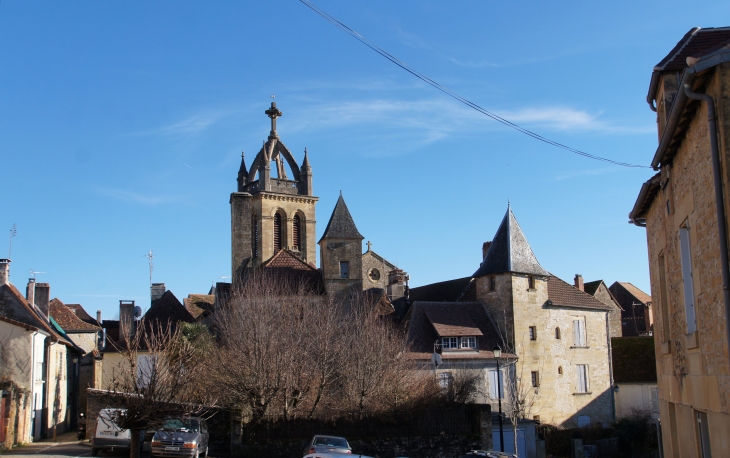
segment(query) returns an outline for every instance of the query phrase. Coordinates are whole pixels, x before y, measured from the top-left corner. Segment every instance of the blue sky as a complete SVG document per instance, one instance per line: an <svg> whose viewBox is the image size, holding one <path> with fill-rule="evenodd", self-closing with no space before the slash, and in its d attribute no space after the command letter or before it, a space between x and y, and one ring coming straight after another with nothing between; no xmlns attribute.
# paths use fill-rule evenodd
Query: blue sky
<svg viewBox="0 0 730 458"><path fill-rule="evenodd" d="M15 222L19 231L13 240L11 281L23 288L31 268L43 272L37 280L50 282L52 294L67 303L81 303L91 312L101 308L106 319L117 314L118 299L134 299L147 308L149 276L146 254L151 248L155 255L154 281L164 282L178 297L207 292L212 282L230 275L230 194L233 190L242 149L250 163L268 133L269 119L263 114L273 92L284 115L277 123L281 138L300 162L307 146L313 170L320 236L341 189L360 231L379 253L409 272L413 286L470 275L479 266L482 242L492 239L509 201L542 266L569 282L577 272L587 280L629 281L649 292L645 231L626 223L641 183L653 174L650 169L629 169L582 158L531 139L494 122L438 92L383 59L294 0L263 2L26 2L7 0L0 3L0 150L3 192L0 201L0 242ZM648 164L656 148L655 116L644 101L652 68L692 26L726 26L718 18L730 17L730 3L639 2L317 1L317 5L415 68L481 106L552 139L593 154L631 163Z"/></svg>

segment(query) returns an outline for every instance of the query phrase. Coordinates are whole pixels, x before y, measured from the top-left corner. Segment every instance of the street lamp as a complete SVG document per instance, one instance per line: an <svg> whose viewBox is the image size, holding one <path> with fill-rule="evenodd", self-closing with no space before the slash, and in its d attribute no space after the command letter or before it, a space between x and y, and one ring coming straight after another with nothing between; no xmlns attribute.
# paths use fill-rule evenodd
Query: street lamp
<svg viewBox="0 0 730 458"><path fill-rule="evenodd" d="M502 409L501 402L502 394L501 381L502 379L500 369L499 360L502 351L500 347L496 346L493 351L493 353L497 363L497 383L499 414L499 422L500 444L500 451L504 453L503 421L502 416Z"/></svg>

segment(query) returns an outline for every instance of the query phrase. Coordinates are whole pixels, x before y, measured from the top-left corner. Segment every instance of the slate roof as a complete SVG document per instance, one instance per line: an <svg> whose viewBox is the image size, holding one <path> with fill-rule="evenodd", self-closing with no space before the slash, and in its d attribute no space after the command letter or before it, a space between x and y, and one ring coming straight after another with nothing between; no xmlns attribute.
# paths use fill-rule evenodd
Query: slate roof
<svg viewBox="0 0 730 458"><path fill-rule="evenodd" d="M354 239L362 240L364 238L359 232L349 211L342 195L340 195L323 235L318 243L327 238Z"/></svg>
<svg viewBox="0 0 730 458"><path fill-rule="evenodd" d="M369 309L374 311L378 316L384 316L393 314L395 311L393 304L390 302L384 289L380 288L370 288L362 292L362 299L365 306Z"/></svg>
<svg viewBox="0 0 730 458"><path fill-rule="evenodd" d="M511 272L544 276L550 275L538 262L510 207L509 207L492 241L483 263L473 276L474 277Z"/></svg>
<svg viewBox="0 0 730 458"><path fill-rule="evenodd" d="M169 323L174 325L180 322L186 322L190 323L195 322L194 318L176 297L172 292L168 290L159 298L153 301L150 308L144 315L145 325L150 326L154 323L158 323L164 327Z"/></svg>
<svg viewBox="0 0 730 458"><path fill-rule="evenodd" d="M614 379L616 383L657 383L655 346L653 337L616 337L611 338Z"/></svg>
<svg viewBox="0 0 730 458"><path fill-rule="evenodd" d="M588 282L584 283L584 291L588 294L594 296L599 287L602 282L602 280L595 280L597 281Z"/></svg>
<svg viewBox="0 0 730 458"><path fill-rule="evenodd" d="M215 294L210 294L206 295L202 294L191 294L183 300L183 304L190 314L197 320L203 315L209 313L213 310L215 302Z"/></svg>
<svg viewBox="0 0 730 458"><path fill-rule="evenodd" d="M613 290L620 287L644 305L650 304L652 301L652 297L645 293L631 283L629 282L614 282L608 290Z"/></svg>
<svg viewBox="0 0 730 458"><path fill-rule="evenodd" d="M593 296L583 291L581 291L574 286L555 276L550 275L547 283L548 295L548 300L552 302L552 306L568 307L588 309L593 309L611 311L611 307L603 303Z"/></svg>
<svg viewBox="0 0 730 458"><path fill-rule="evenodd" d="M670 52L654 67L654 71L681 71L687 68L686 57L696 57L708 51L724 44L730 42L730 27L712 28L703 28L695 27L686 33Z"/></svg>
<svg viewBox="0 0 730 458"><path fill-rule="evenodd" d="M454 302L459 300L470 285L471 277L465 277L457 279L434 283L409 289L409 296L411 301L448 302Z"/></svg>
<svg viewBox="0 0 730 458"><path fill-rule="evenodd" d="M419 302L413 304L406 316L409 320L408 325L407 337L411 348L411 358L416 359L430 360L434 350L434 345L440 338L437 327L444 332L462 330L469 330L475 332L467 335L478 335L477 339L478 347L477 351L442 351L442 359L489 359L494 358L493 349L499 345L503 346L500 337L482 304L477 302ZM514 356L503 353L503 357ZM449 321L451 316L459 317ZM437 323L435 327L431 319Z"/></svg>
<svg viewBox="0 0 730 458"><path fill-rule="evenodd" d="M78 318L87 323L98 326L99 324L96 319L91 317L80 304L65 304L66 307L70 309L75 313Z"/></svg>
<svg viewBox="0 0 730 458"><path fill-rule="evenodd" d="M65 332L97 332L101 330L101 327L85 322L79 317L69 308L58 299L54 298L49 303L49 314Z"/></svg>

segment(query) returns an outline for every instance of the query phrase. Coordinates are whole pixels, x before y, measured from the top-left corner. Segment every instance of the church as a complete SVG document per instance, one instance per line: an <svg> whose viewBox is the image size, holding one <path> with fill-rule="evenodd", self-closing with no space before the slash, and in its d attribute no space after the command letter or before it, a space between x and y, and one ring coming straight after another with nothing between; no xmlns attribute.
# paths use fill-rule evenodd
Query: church
<svg viewBox="0 0 730 458"><path fill-rule="evenodd" d="M313 175L306 147L302 162L299 166L292 153L281 140L277 131L277 120L283 114L272 101L270 108L264 112L272 120L270 133L248 169L242 154L237 180L237 189L230 195L231 217L231 257L233 286L252 269L267 269L284 270L317 283L321 292L340 297L364 291L390 302L403 297L407 292L407 274L373 251L369 241L364 254L362 248L363 235L359 232L341 193L321 238L316 240L316 206L318 199L313 192ZM316 267L316 245L320 247L320 268Z"/></svg>

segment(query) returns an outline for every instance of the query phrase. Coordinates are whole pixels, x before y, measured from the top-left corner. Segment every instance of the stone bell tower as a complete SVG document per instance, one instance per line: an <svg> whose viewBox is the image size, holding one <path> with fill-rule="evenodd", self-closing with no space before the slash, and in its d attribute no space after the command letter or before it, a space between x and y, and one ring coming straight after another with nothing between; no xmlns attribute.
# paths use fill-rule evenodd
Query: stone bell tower
<svg viewBox="0 0 730 458"><path fill-rule="evenodd" d="M293 155L280 139L276 129L277 118L283 115L272 101L270 108L264 112L271 119L271 129L268 137L254 159L250 169L246 168L243 152L237 180L237 190L230 195L231 212L232 262L232 273L234 281L245 269L259 266L281 249L288 249L298 254L304 260L313 264L316 259L316 229L315 208L318 197L313 197L312 172L306 148L301 167L297 165ZM274 166L275 176L272 176L272 162Z"/></svg>

